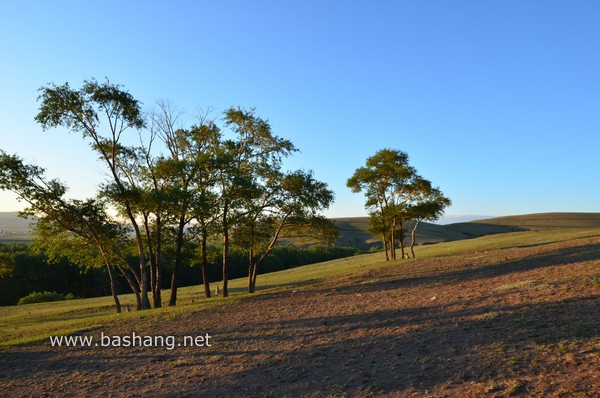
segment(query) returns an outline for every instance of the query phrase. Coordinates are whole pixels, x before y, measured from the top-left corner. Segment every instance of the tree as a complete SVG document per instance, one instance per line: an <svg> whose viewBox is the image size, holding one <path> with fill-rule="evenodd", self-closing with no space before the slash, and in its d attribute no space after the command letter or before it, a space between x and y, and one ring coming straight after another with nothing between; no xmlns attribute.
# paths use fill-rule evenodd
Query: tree
<svg viewBox="0 0 600 398"><path fill-rule="evenodd" d="M47 180L44 175L46 170L38 166L25 164L17 155L9 155L0 150L0 189L13 191L22 200L26 201L29 206L19 214L23 217L34 216L40 218L38 231L49 231L52 227L58 227L58 232L66 231L81 239L86 244L93 245L101 256L107 268L111 282L111 288L117 312L120 312L120 304L114 288L114 279L111 267L111 260L120 241L125 239L124 231L116 224L109 222L103 203L90 199L86 201L68 200L63 197L67 190L66 186L57 180ZM58 240L57 229L55 228L47 236L51 235Z"/></svg>
<svg viewBox="0 0 600 398"><path fill-rule="evenodd" d="M433 189L430 182L419 175L414 167L409 165L408 154L399 150L383 149L367 159L366 166L358 168L352 177L348 179L347 186L351 188L354 193L363 191L366 199L365 206L371 215L369 232L380 235L384 246L386 260L396 260L395 246L398 239L403 259L405 256L404 244L405 232L405 225L413 221L411 252L414 258L414 235L419 222L425 219L434 219L443 213L443 209L450 204L449 200L442 195L438 188ZM390 255L388 255L387 241L390 241Z"/></svg>
<svg viewBox="0 0 600 398"><path fill-rule="evenodd" d="M430 182L426 181L419 191L419 197L416 203L412 204L409 211L413 224L411 232L411 240L410 251L413 258L415 258L414 247L415 243L416 231L421 221L436 221L444 214L445 208L451 205L451 200L445 197L439 188L432 188Z"/></svg>
<svg viewBox="0 0 600 398"><path fill-rule="evenodd" d="M326 184L314 179L312 172L299 170L285 174L274 173L262 191L262 195L256 198L247 207L252 210L247 213L236 230L237 244L245 248L248 252L249 265L248 272L248 293L254 293L259 266L273 249L280 238L284 237L298 239L308 235L314 238L318 236L321 241L328 242L334 241L337 237L337 228L328 220L318 215L320 211L329 207L334 198L333 192L327 188Z"/></svg>
<svg viewBox="0 0 600 398"><path fill-rule="evenodd" d="M200 223L201 245L204 254L206 250L208 229L206 225L214 212L212 209L217 199L213 192L216 181L215 148L221 139L220 130L213 121L208 117L208 113L200 114L198 124L188 129L176 128L177 112L169 103L159 102L160 112L152 115L153 129L167 148L167 154L158 158L154 167L147 168L155 170L153 181L159 180L165 182L160 190L155 182L154 190L160 193L160 203L167 203L166 209L169 215L168 222L173 225L173 234L175 246L169 305L172 306L176 304L179 273L182 261L182 252L186 237L186 232L194 219ZM206 256L203 256L202 266L206 297L210 297L210 289L206 270L207 264Z"/></svg>
<svg viewBox="0 0 600 398"><path fill-rule="evenodd" d="M405 204L410 198L413 180L417 177L415 169L409 165L407 154L399 150L383 149L367 159L366 166L358 168L353 175L347 182L347 186L357 193L363 191L366 199L365 206L369 211L372 218L378 219L381 226L382 239L386 255L386 260L396 260L395 247L397 228L403 224ZM387 243L388 238L390 242L390 256L388 256ZM374 222L370 225L373 227Z"/></svg>
<svg viewBox="0 0 600 398"><path fill-rule="evenodd" d="M282 159L297 150L293 144L272 134L271 127L267 121L255 115L254 109L246 110L231 107L224 112L225 125L231 129L236 138L222 141L217 150L217 175L220 212L223 243L223 261L222 265L223 285L223 296L228 297L228 260L231 231L240 220L255 210L247 205L254 199L261 197L264 185L272 174L277 172L281 169Z"/></svg>
<svg viewBox="0 0 600 398"><path fill-rule="evenodd" d="M81 223L72 224L73 229L66 229L60 220L55 220L49 216L44 216L37 219L34 230L35 237L32 243L32 248L40 250L47 256L49 262L57 263L66 258L72 264L78 265L81 269L101 267L106 267L109 278L111 292L114 300L117 314L121 312L121 306L116 289L115 270L120 269L130 283L139 305L140 303L139 292L136 285L124 268L115 266L116 262L123 261L112 251L116 248L110 246L119 244L117 235L106 235L101 230L109 232L111 228L99 225L94 225L95 232L92 234L84 229L80 229ZM94 240L102 238L102 242Z"/></svg>
<svg viewBox="0 0 600 398"><path fill-rule="evenodd" d="M291 142L273 135L269 122L255 115L254 109L229 108L222 114L227 136L206 113L190 128L179 128L180 112L169 103L160 102L157 111L150 114L149 128L138 101L120 86L107 82L84 81L80 89L50 83L39 90L40 109L35 118L44 130L61 127L82 136L106 168L108 179L101 184L98 197L81 201L64 199L66 188L60 181L44 179L42 168L23 164L20 159L3 154L2 160L7 167L0 174L0 188L16 190L31 206L29 211L40 219L37 230L38 245L58 257L60 251L75 262L102 263L106 266L114 289L114 271L119 270L130 284L138 300L138 309L149 309L148 289L152 291L153 307L162 307L161 285L164 262L172 259L170 306L176 304L180 270L194 249L200 247L205 295L210 298L207 248L210 241L221 237L223 244L222 259L223 295L227 296L230 240L249 251L249 291L254 291L259 266L281 237L315 236L326 242L335 235L335 227L319 214L320 209L328 207L333 200L333 194L326 185L314 179L311 172L298 171L287 173L282 171L282 160L297 150ZM131 265L126 260L134 252L139 265ZM118 308L118 297L113 294ZM109 216L114 210L118 216Z"/></svg>
<svg viewBox="0 0 600 398"><path fill-rule="evenodd" d="M41 102L40 110L35 119L45 130L61 126L81 135L85 139L89 141L90 145L107 167L112 178L112 194L110 198L121 206L135 234L139 261L142 309L150 308L147 294L148 288L148 280L146 266L146 250L140 226L134 214L134 205L139 193L131 184L131 171L127 166L128 155L133 151L122 144L122 136L129 129L142 129L145 124L139 102L118 85L111 84L108 80L104 83L99 83L95 80L85 81L81 90L74 90L66 83L60 87L53 84L40 88L41 93L38 98ZM105 117L106 125L101 125L100 120L101 116Z"/></svg>

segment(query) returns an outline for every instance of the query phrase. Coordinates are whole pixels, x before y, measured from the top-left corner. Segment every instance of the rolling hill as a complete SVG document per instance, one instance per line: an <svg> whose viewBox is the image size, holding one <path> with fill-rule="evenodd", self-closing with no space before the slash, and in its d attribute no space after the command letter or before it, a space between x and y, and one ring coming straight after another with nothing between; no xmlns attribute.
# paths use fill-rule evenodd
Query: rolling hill
<svg viewBox="0 0 600 398"><path fill-rule="evenodd" d="M416 238L417 244L427 244L473 238L481 236L503 233L534 230L591 228L600 227L600 213L580 213L558 212L556 213L541 213L501 217L442 225L422 222L417 229ZM367 233L369 217L357 217L355 218L337 218L335 221L341 235L336 245L355 247L362 250L367 250L374 247L381 247L380 241ZM407 241L409 238L409 232L407 232Z"/></svg>
<svg viewBox="0 0 600 398"><path fill-rule="evenodd" d="M585 213L558 212L554 213L541 213L501 217L441 225L423 222L417 227L416 242L421 245L466 239L493 234L534 230L540 230L572 228L587 228L600 227L600 213ZM380 240L367 233L369 221L368 217L333 218L341 236L335 244L339 246L352 247L361 250L368 250L381 247ZM19 241L26 241L30 239L30 221L18 217L18 212L0 212L0 241L10 242ZM407 231L407 242L410 238L410 231Z"/></svg>
<svg viewBox="0 0 600 398"><path fill-rule="evenodd" d="M2 230L14 233L29 233L29 230L31 221L23 219L18 217L18 212L0 212L0 230Z"/></svg>
<svg viewBox="0 0 600 398"><path fill-rule="evenodd" d="M501 217L484 220L471 221L470 224L484 224L500 226L512 226L532 230L539 230L573 228L591 228L600 227L600 213L553 212L549 213L539 213L523 215Z"/></svg>
<svg viewBox="0 0 600 398"><path fill-rule="evenodd" d="M0 212L0 243L28 243L31 239L30 227L31 221L24 219L18 217L18 212Z"/></svg>

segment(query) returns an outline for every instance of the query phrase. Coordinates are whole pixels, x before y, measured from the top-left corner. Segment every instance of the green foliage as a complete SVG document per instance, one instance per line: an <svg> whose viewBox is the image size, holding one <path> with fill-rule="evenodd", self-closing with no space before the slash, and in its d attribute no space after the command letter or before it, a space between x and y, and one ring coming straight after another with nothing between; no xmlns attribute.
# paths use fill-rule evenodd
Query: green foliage
<svg viewBox="0 0 600 398"><path fill-rule="evenodd" d="M26 245L18 244L11 245L0 245L0 305L15 305L19 299L33 292L55 291L62 295L71 292L76 296L85 297L101 296L109 294L108 282L105 268L91 268L76 265L63 258L50 261L44 252L35 251Z"/></svg>
<svg viewBox="0 0 600 398"><path fill-rule="evenodd" d="M72 299L75 297L71 294L69 294L68 297L62 294L55 292L50 292L46 291L44 292L33 292L24 297L19 300L18 305L22 305L36 303L49 302L56 301L60 301L68 299Z"/></svg>
<svg viewBox="0 0 600 398"><path fill-rule="evenodd" d="M60 87L51 82L47 87L39 88L41 93L38 98L41 103L40 111L35 119L45 129L61 126L65 126L75 132L81 133L85 136L92 136L97 145L101 145L103 140L98 138L96 130L99 123L99 114L107 114L112 122L118 122L113 125L119 127L115 132L120 133L127 127L142 128L145 124L139 102L128 93L122 90L120 85L113 85L108 80L104 83L99 83L93 79L85 82L81 90L74 90L66 83Z"/></svg>

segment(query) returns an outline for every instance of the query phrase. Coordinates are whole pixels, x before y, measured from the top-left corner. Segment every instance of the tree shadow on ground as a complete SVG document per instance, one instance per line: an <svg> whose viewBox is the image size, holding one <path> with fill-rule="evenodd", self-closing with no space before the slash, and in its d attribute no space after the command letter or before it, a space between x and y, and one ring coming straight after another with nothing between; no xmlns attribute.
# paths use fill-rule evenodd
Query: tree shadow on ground
<svg viewBox="0 0 600 398"><path fill-rule="evenodd" d="M463 259L464 269L447 271L437 271L420 275L404 277L393 272L389 277L387 282L384 277L379 277L380 281L376 284L366 284L359 289L373 289L377 290L394 289L398 287L428 284L451 280L462 281L470 281L480 279L486 279L544 268L591 260L600 259L600 244L589 244L580 246L564 248L551 251L542 255L536 254L517 260L504 259L487 265L472 266L467 258ZM439 261L444 261L442 257Z"/></svg>
<svg viewBox="0 0 600 398"><path fill-rule="evenodd" d="M122 394L152 396L202 396L225 397L268 396L369 396L379 394L393 396L425 395L433 391L435 396L544 396L565 393L596 396L600 393L595 381L600 375L600 318L598 293L590 283L545 285L507 289L492 289L509 276L532 273L554 267L599 259L600 245L586 244L580 246L561 248L515 260L499 259L472 265L467 257L451 271L435 270L409 276L392 267L356 280L349 279L332 289L315 287L303 289L298 293L282 292L261 295L223 307L211 314L223 319L212 324L213 347L181 347L171 350L154 347L116 348L51 347L46 343L2 351L0 358L0 384L8 395L15 386L31 386L33 395L70 392L76 395ZM181 329L192 333L207 327L206 314L199 312L185 318L180 325L170 325L181 338ZM462 288L478 287L476 298L467 300L454 293L459 283ZM429 298L430 292L439 289L449 293L432 302ZM159 327L145 333L166 334L171 329ZM574 271L564 279L583 277Z"/></svg>

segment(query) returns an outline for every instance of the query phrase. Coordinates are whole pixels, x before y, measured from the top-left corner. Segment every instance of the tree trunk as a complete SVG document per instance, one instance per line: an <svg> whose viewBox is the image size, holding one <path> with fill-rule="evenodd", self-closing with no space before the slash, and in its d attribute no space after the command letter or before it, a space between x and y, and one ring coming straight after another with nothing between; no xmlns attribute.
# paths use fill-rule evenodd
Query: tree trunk
<svg viewBox="0 0 600 398"><path fill-rule="evenodd" d="M412 255L413 258L416 258L414 253L415 237L417 228L420 222L420 220L416 220L411 232L411 240L410 251Z"/></svg>
<svg viewBox="0 0 600 398"><path fill-rule="evenodd" d="M395 217L392 222L392 226L390 231L391 239L390 237L391 247L390 245L391 258L392 260L396 260L396 254L395 241L396 241L395 234L397 221L396 221Z"/></svg>
<svg viewBox="0 0 600 398"><path fill-rule="evenodd" d="M115 306L116 310L117 313L121 313L121 305L118 296L116 292L115 279L110 265L106 264L109 276L110 281L110 285L112 296L115 302Z"/></svg>
<svg viewBox="0 0 600 398"><path fill-rule="evenodd" d="M386 223L382 222L382 243L383 243L386 260L386 261L390 261L389 255L388 252L387 238L386 237L385 224Z"/></svg>
<svg viewBox="0 0 600 398"><path fill-rule="evenodd" d="M404 237L404 235L403 223L400 224L400 225L400 234L399 239L402 258L403 259L405 259Z"/></svg>
<svg viewBox="0 0 600 398"><path fill-rule="evenodd" d="M201 243L202 259L201 270L202 268L202 277L204 285L205 295L206 298L210 298L211 296L209 279L208 278L208 269L207 271L208 263L207 252L206 247L207 249L207 233L206 228L202 224L202 239Z"/></svg>
<svg viewBox="0 0 600 398"><path fill-rule="evenodd" d="M269 245L265 251L262 255L257 261L253 263L253 250L251 249L249 269L249 286L248 293L254 293L255 291L256 282L258 270L258 266L264 261L267 256L273 249L284 226L288 218L287 214L281 221L277 229L274 234L272 239Z"/></svg>
<svg viewBox="0 0 600 398"><path fill-rule="evenodd" d="M148 256L150 263L150 284L153 300L153 308L161 308L160 287L160 280L158 277L158 261L160 261L159 247L160 243L159 228L160 219L158 217L157 220L156 253L153 249L153 243L148 214L144 213L143 216L143 224L148 250Z"/></svg>
<svg viewBox="0 0 600 398"><path fill-rule="evenodd" d="M161 218L157 215L156 238L155 268L154 273L155 285L153 290L153 294L154 304L155 308L162 308L161 284L162 286L162 264L161 260L162 254L162 229Z"/></svg>
<svg viewBox="0 0 600 398"><path fill-rule="evenodd" d="M222 265L223 291L223 297L228 297L228 257L229 239L229 235L227 219L228 204L228 200L226 199L224 204L223 223L223 261Z"/></svg>
<svg viewBox="0 0 600 398"><path fill-rule="evenodd" d="M254 293L256 288L257 270L259 264L260 263L256 262L253 267L253 271L252 288L252 293Z"/></svg>
<svg viewBox="0 0 600 398"><path fill-rule="evenodd" d="M249 252L248 261L249 266L248 271L248 293L252 293L254 292L253 279L254 261L253 263L253 249L251 248Z"/></svg>
<svg viewBox="0 0 600 398"><path fill-rule="evenodd" d="M382 238L383 242L384 248L385 253L386 261L390 261L390 259L388 249L388 244L387 240L385 236L385 234L384 233Z"/></svg>
<svg viewBox="0 0 600 398"><path fill-rule="evenodd" d="M127 266L124 269L121 265L117 265L117 266L132 288L132 291L139 293L139 288L141 285L141 281L139 276L135 268L130 265L125 259L121 261ZM131 275L127 272L128 269L131 273ZM133 274L133 280L131 276Z"/></svg>
<svg viewBox="0 0 600 398"><path fill-rule="evenodd" d="M141 286L137 283L137 277L135 281L131 277L127 272L128 271L119 265L116 267L118 267L121 272L121 273L125 278L130 286L134 295L136 299L136 306L137 310L141 310L142 308L142 302L140 294L139 286Z"/></svg>
<svg viewBox="0 0 600 398"><path fill-rule="evenodd" d="M185 215L182 214L180 217L179 224L176 241L176 249L173 267L171 283L171 295L170 297L169 306L175 306L177 298L177 287L179 276L179 271L182 259L182 252L184 236L185 224Z"/></svg>
<svg viewBox="0 0 600 398"><path fill-rule="evenodd" d="M148 287L148 279L146 261L144 248L143 244L142 237L139 227L131 211L128 211L128 214L134 228L138 250L140 269L140 285L141 305L141 309L150 309L150 304L147 293Z"/></svg>

